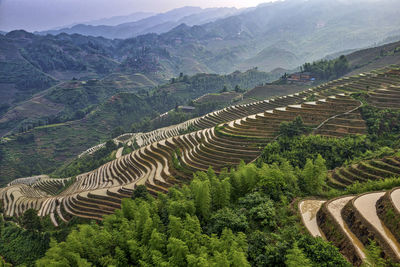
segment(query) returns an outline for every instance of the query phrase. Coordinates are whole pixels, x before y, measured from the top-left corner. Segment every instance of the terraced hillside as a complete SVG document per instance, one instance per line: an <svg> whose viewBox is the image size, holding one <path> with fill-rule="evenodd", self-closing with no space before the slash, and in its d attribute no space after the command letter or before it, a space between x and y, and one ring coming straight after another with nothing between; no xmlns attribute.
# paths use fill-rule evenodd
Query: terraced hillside
<svg viewBox="0 0 400 267"><path fill-rule="evenodd" d="M379 107L380 108L394 108L399 109L400 107L400 87L396 87L392 86L385 89L379 89L370 93L369 94L368 101L375 106Z"/></svg>
<svg viewBox="0 0 400 267"><path fill-rule="evenodd" d="M347 196L328 201L324 201L320 206L319 204L323 201L318 200L307 200L300 202L300 207L304 206L303 202L307 203L309 207L319 205L319 207L312 210L303 208L301 211L303 222L306 227L313 236L320 236L330 241L339 248L340 252L352 263L357 266L361 264L365 258L365 252L364 254L365 247L357 237L350 229L341 214L345 205L355 198L352 196ZM314 216L312 220L308 218L308 213L312 212Z"/></svg>
<svg viewBox="0 0 400 267"><path fill-rule="evenodd" d="M400 96L400 90L396 89L400 87L400 68L394 65L368 73L365 73L350 77L346 77L326 83L320 85L298 93L269 100L258 101L253 103L233 106L225 108L177 125L166 127L147 133L128 133L116 138L114 141L118 143L120 142L127 143L131 142L135 139L139 146L143 146L162 139L178 135L182 131L188 130L189 126L193 126L198 129L202 129L215 126L220 123L231 121L242 117L256 114L266 109L265 105L270 106L273 102L277 106L299 104L310 99L319 98L337 94L363 92L369 94L368 102L378 107L386 107L376 100L375 101L373 96L382 92L389 92L391 99L398 99ZM366 126L357 110L348 114L343 114L316 130L316 134L327 136L341 137L350 134L364 134ZM101 144L82 153L91 153L105 144ZM392 109L400 105L397 103L388 103ZM125 138L130 135L132 138Z"/></svg>
<svg viewBox="0 0 400 267"><path fill-rule="evenodd" d="M400 189L399 188L386 192L378 192L368 193L357 196L346 196L337 198L324 202L319 209L313 209L314 215L316 214L316 220L309 219L310 207L308 210L302 209L303 221L312 235L317 236L319 230L323 237L332 242L338 247L343 255L354 265L359 266L366 258L365 247L369 244L370 240L374 240L381 248L386 258L389 258L396 262L400 262L400 241L398 228L400 216ZM306 205L317 205L322 202L318 200L306 200ZM304 206L304 202L300 202L300 207Z"/></svg>
<svg viewBox="0 0 400 267"><path fill-rule="evenodd" d="M314 131L314 133L320 135L330 137L343 137L347 135L362 135L367 133L367 127L365 122L363 119L359 110L354 110L354 111L344 114L338 116L332 119L328 122L324 124L319 128Z"/></svg>
<svg viewBox="0 0 400 267"><path fill-rule="evenodd" d="M398 99L400 96L400 90L398 90L400 83L400 72L398 66L392 66L383 69L350 77L346 77L311 88L298 93L269 100L258 101L253 103L233 106L229 107L213 112L201 117L190 120L180 124L162 128L146 133L129 133L119 136L113 140L117 143L126 143L129 145L135 140L139 146L147 145L166 138L178 135L192 126L198 129L203 129L214 126L220 123L255 114L262 111L265 105L274 102L278 106L285 104L300 104L315 95L322 97L328 96L334 94L353 92L365 92L369 94L368 100L370 104L384 108L385 106L381 103L386 99L375 99L381 94L386 94L392 99ZM333 137L342 137L348 134L364 134L366 127L358 110L347 114L343 114L336 118L315 131L316 134ZM104 143L90 148L80 154L80 156L92 153L105 145ZM396 108L399 104L395 101L392 101L396 103L386 103L392 108Z"/></svg>
<svg viewBox="0 0 400 267"><path fill-rule="evenodd" d="M143 147L126 156L121 157L102 166L94 171L77 176L75 182L58 195L52 196L34 183L30 185L18 182L0 191L0 196L4 203L4 212L6 216L20 215L28 208L36 208L40 216L49 215L56 226L61 221L66 221L75 216L101 220L103 215L109 214L120 207L121 199L125 197L130 197L135 187L142 184L146 185L151 193L166 192L171 185L190 179L193 172L200 170L206 171L211 165L217 173L223 168L238 165L240 161L251 162L258 157L263 146L278 135L279 124L283 121L291 121L300 115L306 124L313 126L317 126L330 118L353 110L359 106L359 102L347 96L339 95L317 101L304 103L299 105L292 105L277 107L274 101L263 103L263 112L232 121L214 128L207 128L191 133L168 138ZM249 109L253 108L250 104Z"/></svg>
<svg viewBox="0 0 400 267"><path fill-rule="evenodd" d="M365 161L345 167L338 168L332 171L329 176L328 184L333 187L340 188L344 188L349 185L357 181L360 182L365 182L369 180L377 180L387 178L396 177L400 176L400 158L396 157L387 157L383 159L376 159Z"/></svg>
<svg viewBox="0 0 400 267"><path fill-rule="evenodd" d="M369 93L374 91L378 89L387 89L393 86L399 86L400 84L399 67L395 65L366 73L361 74L349 77L345 77L326 83L319 85L313 89L320 95L329 95L341 93L346 92L346 93L353 92L362 92ZM369 101L373 104L373 101Z"/></svg>
<svg viewBox="0 0 400 267"><path fill-rule="evenodd" d="M360 116L358 109L362 103L343 93L364 91L371 93L375 89L386 89L400 84L397 68L392 67L375 72L338 80L289 96L226 108L182 124L142 134L141 148L106 164L93 171L79 175L75 179L69 178L60 183L57 179L49 180L44 178L38 179L19 180L0 190L0 198L3 202L5 216L19 216L29 208L36 208L40 216L49 215L56 226L60 221L67 221L73 216L102 220L103 215L110 214L116 209L120 208L121 199L130 196L137 185L146 185L150 193L166 192L170 186L189 180L195 171L205 171L211 166L218 173L224 168L235 166L243 160L247 163L257 159L264 145L278 137L280 123L291 121L300 115L305 124L314 127L314 133L339 137L348 134L361 134L365 132L365 125ZM189 125L199 129L191 133L181 134ZM346 186L345 182L330 180L338 186ZM339 93L334 96L326 97L330 93ZM129 140L125 134L124 141ZM368 88L366 82L372 84Z"/></svg>
<svg viewBox="0 0 400 267"><path fill-rule="evenodd" d="M340 252L353 264L357 266L361 265L366 259L366 247L372 239L381 247L385 258L389 258L395 262L400 262L400 233L399 229L400 215L400 187L387 192L376 192L368 193L356 196L355 195L339 197L328 201L314 200L306 200L301 202L299 206L303 219L303 223L313 236L321 236L330 241L339 248ZM310 218L311 212L315 217Z"/></svg>
<svg viewBox="0 0 400 267"><path fill-rule="evenodd" d="M9 183L8 186L18 185L20 184L24 184L40 190L44 192L49 195L55 195L65 187L70 180L72 180L71 178L57 179L53 179L49 177L46 175L39 175L41 176L37 176L22 178L17 179Z"/></svg>
<svg viewBox="0 0 400 267"><path fill-rule="evenodd" d="M275 107L280 107L291 104L296 104L304 102L307 96L311 95L311 91L305 91L303 92L297 93L290 95L268 100L254 102L249 104L238 105L229 107L209 113L201 117L195 118L179 124L157 129L153 131L144 133L130 133L124 134L114 139L114 142L119 143L127 143L129 146L134 140L139 147L171 137L178 135L192 127L196 129L204 129L218 125L220 123L226 122L247 116L256 114ZM80 154L80 157L86 154L90 154L97 150L105 145L105 142L89 149Z"/></svg>

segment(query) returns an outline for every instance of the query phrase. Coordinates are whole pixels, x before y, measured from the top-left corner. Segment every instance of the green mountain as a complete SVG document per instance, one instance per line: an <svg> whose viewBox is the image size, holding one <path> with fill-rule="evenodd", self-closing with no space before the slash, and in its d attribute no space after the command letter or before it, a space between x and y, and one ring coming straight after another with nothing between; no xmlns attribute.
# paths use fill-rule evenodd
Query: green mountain
<svg viewBox="0 0 400 267"><path fill-rule="evenodd" d="M73 36L66 35L48 36L43 37L31 34L24 31L14 31L0 37L0 81L2 93L1 104L12 104L26 99L36 93L55 85L60 80L69 80L73 78L94 78L103 77L115 70L119 63L110 57L110 53L113 43L103 38L95 38L85 37L77 35Z"/></svg>
<svg viewBox="0 0 400 267"><path fill-rule="evenodd" d="M32 65L32 64L23 57L18 48L12 40L1 35L0 36L0 51L1 55L0 66L0 91L2 96L0 100L0 104L4 107L8 106L13 102L25 99L26 98L35 93L45 89L55 84L56 83L56 79L45 73L41 70Z"/></svg>
<svg viewBox="0 0 400 267"><path fill-rule="evenodd" d="M74 80L61 82L50 88L35 95L31 98L15 105L0 117L0 134L3 135L12 132L21 132L38 125L44 125L64 122L83 118L86 115L98 105L102 103L115 94L123 92L138 92L142 90L147 90L157 85L156 82L141 74L124 74L115 72L101 79L91 79L87 81Z"/></svg>

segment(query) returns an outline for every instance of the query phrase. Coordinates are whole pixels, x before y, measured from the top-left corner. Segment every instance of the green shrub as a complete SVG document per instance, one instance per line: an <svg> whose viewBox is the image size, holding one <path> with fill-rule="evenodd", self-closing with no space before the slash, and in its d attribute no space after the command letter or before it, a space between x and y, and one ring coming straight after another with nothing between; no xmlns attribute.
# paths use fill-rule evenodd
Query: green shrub
<svg viewBox="0 0 400 267"><path fill-rule="evenodd" d="M294 121L288 122L282 122L280 125L280 130L279 132L281 136L290 138L296 136L297 136L308 133L311 131L311 127L305 125L300 115L293 120Z"/></svg>
<svg viewBox="0 0 400 267"><path fill-rule="evenodd" d="M277 141L267 144L262 153L261 158L263 162L268 163L279 162L283 158L287 159L293 166L303 168L306 163L306 159L316 159L319 154L326 160L326 165L328 169L333 169L342 165L346 162L362 155L369 150L375 150L376 146L365 136L346 137L341 139L335 138L330 138L319 136L306 136L297 136L292 138L284 137L279 138Z"/></svg>

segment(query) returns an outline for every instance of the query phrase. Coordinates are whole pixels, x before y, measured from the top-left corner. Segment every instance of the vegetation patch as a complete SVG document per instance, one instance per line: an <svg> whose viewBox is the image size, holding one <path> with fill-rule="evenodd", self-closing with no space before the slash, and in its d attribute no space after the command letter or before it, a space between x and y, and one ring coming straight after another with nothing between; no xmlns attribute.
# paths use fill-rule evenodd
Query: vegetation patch
<svg viewBox="0 0 400 267"><path fill-rule="evenodd" d="M112 160L115 159L115 153L112 153L118 148L113 141L108 141L104 147L100 149L89 155L86 155L80 158L77 158L69 164L58 169L52 173L52 176L57 177L70 177L78 175L87 172L91 171Z"/></svg>
<svg viewBox="0 0 400 267"><path fill-rule="evenodd" d="M366 247L370 246L372 241L376 243L382 250L382 256L388 260L396 258L390 246L386 243L384 239L376 229L374 225L373 225L363 217L360 213L354 206L353 201L349 201L343 209L342 212L342 216L344 220L347 224L351 230L363 244Z"/></svg>
<svg viewBox="0 0 400 267"><path fill-rule="evenodd" d="M321 80L331 80L336 79L344 75L350 71L349 63L345 55L339 56L339 58L331 60L324 60L318 61L311 63L305 63L301 68L301 72L308 72L313 74L317 76Z"/></svg>
<svg viewBox="0 0 400 267"><path fill-rule="evenodd" d="M318 224L325 235L325 237L337 247L338 247L340 251L353 265L357 266L361 266L362 260L358 256L356 252L354 247L343 231L338 223L330 214L327 208L328 202L323 205L317 214L317 218Z"/></svg>

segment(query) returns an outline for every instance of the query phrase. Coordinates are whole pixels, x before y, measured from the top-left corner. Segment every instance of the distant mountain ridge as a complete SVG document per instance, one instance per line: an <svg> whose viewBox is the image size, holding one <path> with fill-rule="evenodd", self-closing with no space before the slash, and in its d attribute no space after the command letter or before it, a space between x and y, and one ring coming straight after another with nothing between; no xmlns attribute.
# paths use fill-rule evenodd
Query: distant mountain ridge
<svg viewBox="0 0 400 267"><path fill-rule="evenodd" d="M69 28L79 24L82 24L96 26L102 25L115 26L123 23L132 22L147 18L148 17L153 16L157 13L151 12L136 12L131 14L123 16L116 16L94 20L82 22L55 28L54 30L59 30L65 28Z"/></svg>
<svg viewBox="0 0 400 267"><path fill-rule="evenodd" d="M388 38L393 38L400 27L400 1L386 0L375 2L364 1L362 5L335 0L329 2L313 0L305 1L299 0L269 3L251 9L241 10L237 14L204 24L192 26L183 23L162 34L151 33L127 39L109 39L76 34L36 35L23 31L14 31L0 36L0 91L3 96L1 104L10 104L22 101L41 91L53 86L56 82L75 78L84 80L102 78L114 72L130 74L140 73L156 83L161 82L183 73L190 75L198 73L217 73L224 74L256 67L264 71L271 71L278 68L287 70L296 68L305 62L309 62L345 51L349 52L364 47L369 47ZM194 7L186 7L158 15L157 23L175 18L176 23L192 21L202 22L221 13L235 11L230 9L202 9ZM126 26L140 25L150 20L155 30L162 31L171 26L166 22L161 26L157 25L152 17L131 23ZM0 114L8 108L0 109Z"/></svg>
<svg viewBox="0 0 400 267"><path fill-rule="evenodd" d="M134 16L130 21L128 16L120 18L121 23L115 25L109 24L113 19L90 22L77 24L67 28L38 32L39 35L50 34L55 35L61 33L74 34L76 33L95 37L100 36L112 39L125 39L149 33L156 33L158 34L166 32L183 23L191 26L198 25L214 21L220 18L236 14L240 11L235 8L210 8L204 9L197 7L182 7L163 13L156 14L152 16L144 15L143 19L136 19L140 16ZM118 22L118 17L113 20ZM104 25L100 23L105 22Z"/></svg>
<svg viewBox="0 0 400 267"><path fill-rule="evenodd" d="M255 66L267 72L277 68L292 69L307 61L314 61L329 55L372 46L394 36L400 27L400 1L384 0L378 2L361 0L352 2L346 2L338 0L327 1L311 0L289 0L259 5L255 8L241 10L223 9L202 9L194 7L185 7L137 21L116 26L105 26L110 33L120 36L139 35L133 38L112 41L114 49L111 57L122 63L121 68L132 69L136 72L150 71L162 74L167 78L182 72L193 74L200 72L228 73L238 70L243 71ZM80 28L84 35L102 35L105 28L93 26L77 25L75 29ZM204 24L209 19L233 12L237 12ZM191 26L192 22L200 25Z"/></svg>

